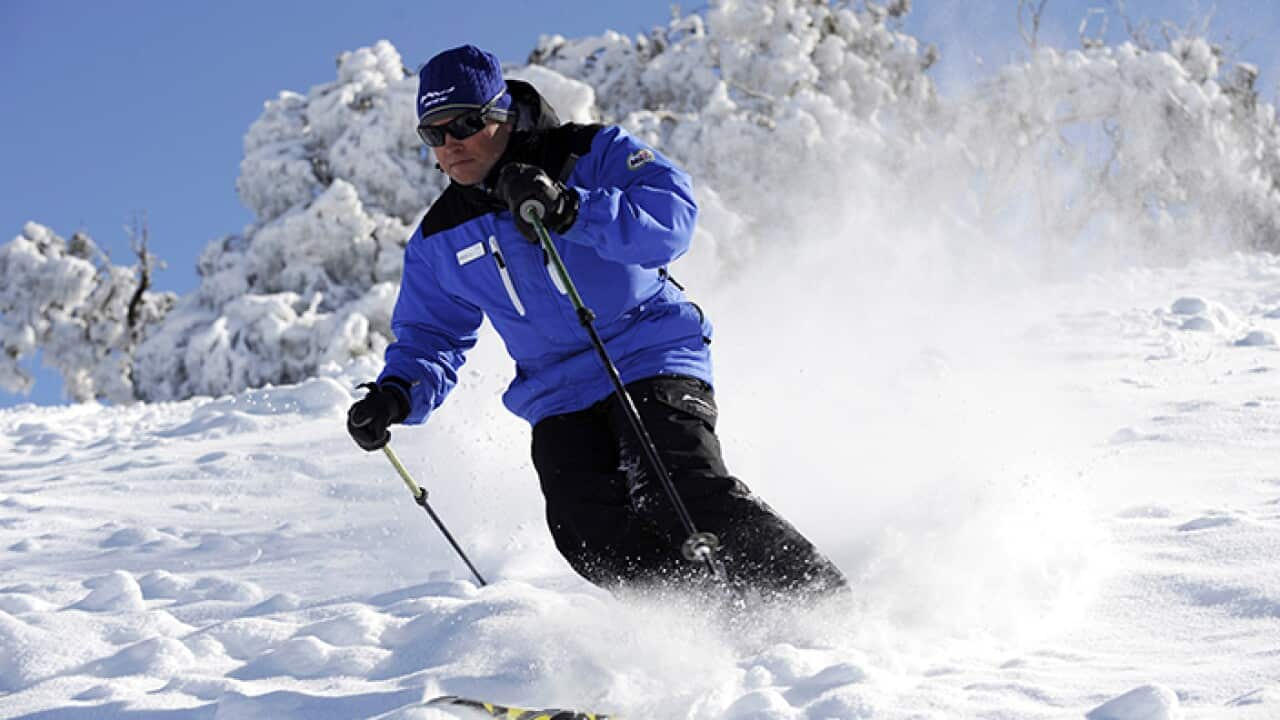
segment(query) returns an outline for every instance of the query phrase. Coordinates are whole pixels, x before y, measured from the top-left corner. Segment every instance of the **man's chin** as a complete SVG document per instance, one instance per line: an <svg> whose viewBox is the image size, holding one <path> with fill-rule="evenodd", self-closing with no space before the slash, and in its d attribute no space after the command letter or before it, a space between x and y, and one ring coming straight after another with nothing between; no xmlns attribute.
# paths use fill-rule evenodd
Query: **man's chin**
<svg viewBox="0 0 1280 720"><path fill-rule="evenodd" d="M450 168L446 174L455 182L462 185L476 185L483 181L484 176L477 174L471 164L466 164L462 167L458 167Z"/></svg>

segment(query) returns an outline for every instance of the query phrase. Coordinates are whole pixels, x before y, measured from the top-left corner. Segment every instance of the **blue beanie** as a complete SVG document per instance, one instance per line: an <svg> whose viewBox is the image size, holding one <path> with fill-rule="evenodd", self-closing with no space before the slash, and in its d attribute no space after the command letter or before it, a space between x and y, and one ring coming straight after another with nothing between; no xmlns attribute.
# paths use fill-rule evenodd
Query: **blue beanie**
<svg viewBox="0 0 1280 720"><path fill-rule="evenodd" d="M420 124L441 113L479 109L487 105L493 109L507 110L513 101L507 91L500 64L494 55L471 45L465 45L439 53L428 61L419 72L419 84L417 98L417 114Z"/></svg>

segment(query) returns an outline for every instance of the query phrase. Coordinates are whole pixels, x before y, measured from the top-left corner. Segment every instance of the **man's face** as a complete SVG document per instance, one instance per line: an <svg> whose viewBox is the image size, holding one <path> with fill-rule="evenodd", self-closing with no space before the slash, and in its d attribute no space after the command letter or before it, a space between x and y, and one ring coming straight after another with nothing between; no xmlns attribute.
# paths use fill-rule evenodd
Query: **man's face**
<svg viewBox="0 0 1280 720"><path fill-rule="evenodd" d="M451 179L462 185L474 185L480 183L488 174L505 150L510 134L510 127L506 124L489 120L483 129L462 141L445 132L445 145L433 148L436 161ZM446 125L457 114L446 116L430 124L436 126Z"/></svg>

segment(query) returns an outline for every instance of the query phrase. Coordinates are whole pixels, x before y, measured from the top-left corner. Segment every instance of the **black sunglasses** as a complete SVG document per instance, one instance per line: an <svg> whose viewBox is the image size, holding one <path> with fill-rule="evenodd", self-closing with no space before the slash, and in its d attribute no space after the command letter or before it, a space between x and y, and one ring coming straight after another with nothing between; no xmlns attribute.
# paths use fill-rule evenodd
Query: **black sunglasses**
<svg viewBox="0 0 1280 720"><path fill-rule="evenodd" d="M425 144L431 147L440 147L446 143L446 133L458 140L464 140L474 135L484 128L489 119L505 122L509 113L505 110L490 109L502 96L505 91L492 99L479 109L464 113L441 125L420 124L417 128L418 134Z"/></svg>

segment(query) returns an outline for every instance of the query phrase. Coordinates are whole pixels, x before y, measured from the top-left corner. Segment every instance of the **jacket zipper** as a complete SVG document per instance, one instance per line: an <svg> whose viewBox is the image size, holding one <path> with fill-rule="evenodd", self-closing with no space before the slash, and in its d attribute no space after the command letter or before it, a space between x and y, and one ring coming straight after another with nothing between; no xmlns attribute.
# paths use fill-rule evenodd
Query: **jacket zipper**
<svg viewBox="0 0 1280 720"><path fill-rule="evenodd" d="M568 291L566 287L563 283L555 267L545 249L543 252L546 269L553 285L561 295L568 295Z"/></svg>
<svg viewBox="0 0 1280 720"><path fill-rule="evenodd" d="M518 295L506 263L501 252L496 237L492 235L487 239L494 258L504 286L511 301L518 314L523 318L526 314L526 310Z"/></svg>

